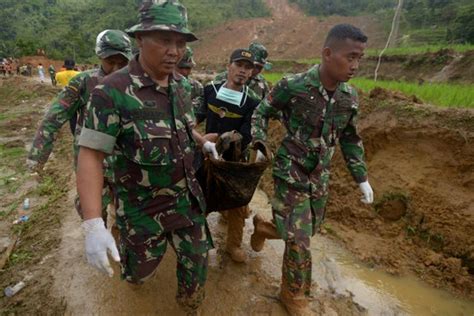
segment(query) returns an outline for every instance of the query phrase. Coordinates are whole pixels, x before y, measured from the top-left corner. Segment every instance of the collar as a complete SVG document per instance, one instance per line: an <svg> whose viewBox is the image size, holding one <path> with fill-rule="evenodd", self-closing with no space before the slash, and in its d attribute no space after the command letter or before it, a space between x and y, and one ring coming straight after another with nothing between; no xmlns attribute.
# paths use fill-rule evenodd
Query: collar
<svg viewBox="0 0 474 316"><path fill-rule="evenodd" d="M319 71L320 67L319 63L308 70L305 77L305 85L310 87L314 87L318 89L321 92L324 88L320 80L320 73ZM350 89L348 84L344 82L340 82L337 87L335 91L339 90L346 93L351 94Z"/></svg>
<svg viewBox="0 0 474 316"><path fill-rule="evenodd" d="M131 79L134 86L139 89L147 87L155 86L156 84L151 78L143 69L138 60L138 53L130 62L128 66ZM169 77L170 84L173 80L178 82L185 78L177 72L173 72Z"/></svg>

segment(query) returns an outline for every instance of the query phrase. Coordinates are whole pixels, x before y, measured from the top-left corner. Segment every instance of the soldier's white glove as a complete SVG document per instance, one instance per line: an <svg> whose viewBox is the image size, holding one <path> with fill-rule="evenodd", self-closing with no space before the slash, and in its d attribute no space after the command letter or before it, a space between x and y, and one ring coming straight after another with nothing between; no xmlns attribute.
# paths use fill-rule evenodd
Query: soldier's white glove
<svg viewBox="0 0 474 316"><path fill-rule="evenodd" d="M202 149L205 154L208 153L212 155L214 159L218 160L219 158L219 156L216 148L216 144L212 142L208 141L206 141L203 145Z"/></svg>
<svg viewBox="0 0 474 316"><path fill-rule="evenodd" d="M109 251L114 261L119 262L120 258L118 250L114 239L110 232L106 228L102 218L92 218L94 219L85 220L82 225L85 232L85 247L87 262L99 270L107 274L111 277L113 276L113 270L110 265L107 255L108 250Z"/></svg>
<svg viewBox="0 0 474 316"><path fill-rule="evenodd" d="M360 200L365 204L369 204L373 203L374 197L373 191L368 181L367 181L359 184L359 187L363 194L363 198Z"/></svg>

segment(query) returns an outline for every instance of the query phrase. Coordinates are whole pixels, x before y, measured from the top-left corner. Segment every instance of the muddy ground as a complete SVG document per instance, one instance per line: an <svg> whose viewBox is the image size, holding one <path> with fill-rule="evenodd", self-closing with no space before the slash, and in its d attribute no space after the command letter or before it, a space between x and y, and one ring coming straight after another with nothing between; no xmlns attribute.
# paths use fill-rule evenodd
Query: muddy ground
<svg viewBox="0 0 474 316"><path fill-rule="evenodd" d="M22 77L0 81L1 107L0 134L2 161L1 170L2 192L0 223L1 257L5 257L9 246L16 243L0 276L0 287L3 289L20 281L26 282L26 287L13 297L9 298L0 293L0 315L19 315L42 314L52 315L129 314L155 314L180 315L179 307L173 302L176 291L175 257L171 250L167 253L155 277L140 291L135 291L119 280L117 268L113 280L100 274L86 264L83 252L83 238L79 218L74 210L75 182L72 172L71 139L67 126L60 134L53 155L40 174L28 174L24 161L37 124L49 104L50 100L58 90ZM236 315L286 315L278 300L280 273L281 247L268 247L259 254L250 251L249 240L252 229L251 219L247 220L244 244L250 259L247 265L233 263L224 251L226 225L220 219L219 214L211 214L209 220L216 248L210 252L210 266L207 287L207 299L203 309L204 314L211 315L231 314ZM337 295L319 288L315 283L313 291L318 294L312 304L313 310L329 315L364 315L366 310L352 301L350 297ZM252 203L252 208L265 216L270 216L270 207L265 194L260 192ZM13 225L13 221L22 215L29 215L30 219L26 223ZM25 197L30 198L31 208L23 211L21 203Z"/></svg>
<svg viewBox="0 0 474 316"><path fill-rule="evenodd" d="M359 203L360 193L347 172L339 152L334 159L330 201L323 233L345 247L364 263L397 275L414 274L432 286L445 289L461 297L474 299L474 242L472 233L474 229L474 147L474 114L472 110L442 110L414 103L408 98L380 89L362 97L361 132L365 140L370 177L377 198L374 207ZM44 171L37 175L28 175L24 162L26 151L38 122L57 89L19 78L0 81L0 131L1 167L0 258L14 239L18 240L0 276L1 289L24 279L27 286L12 299L0 295L1 314L171 314L180 314L173 298L176 290L174 253L168 252L156 276L139 293L132 291L115 276L111 280L96 272L85 264L80 221L73 208L74 178L72 174L71 141L67 128L63 130L52 157ZM267 246L261 254L252 252L247 242L252 231L251 219L247 221L244 245L250 259L247 265L234 264L224 252L225 226L214 213L209 219L216 246L211 254L206 303L203 312L207 315L231 314L236 315L286 315L277 298L280 274L281 246ZM317 315L366 315L365 309L353 302L350 296L340 296L321 288L315 283L312 288L315 296L312 306ZM259 193L251 206L254 212L270 217L268 201ZM274 144L281 136L284 129L277 123L273 123L270 134ZM268 171L261 188L271 197L271 179ZM24 214L32 215L25 224L12 225L12 221ZM25 196L30 198L31 208L23 212L21 205Z"/></svg>

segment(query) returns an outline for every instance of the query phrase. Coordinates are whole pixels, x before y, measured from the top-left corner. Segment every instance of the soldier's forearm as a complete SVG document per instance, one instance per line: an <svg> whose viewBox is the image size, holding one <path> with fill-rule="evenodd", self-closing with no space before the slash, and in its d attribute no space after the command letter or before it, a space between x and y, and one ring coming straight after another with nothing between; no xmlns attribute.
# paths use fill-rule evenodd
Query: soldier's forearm
<svg viewBox="0 0 474 316"><path fill-rule="evenodd" d="M77 187L80 199L81 207L83 211L83 216L84 220L101 217L103 178L103 161L105 157L104 153L84 147L81 147L79 153L77 175Z"/></svg>
<svg viewBox="0 0 474 316"><path fill-rule="evenodd" d="M203 146L203 145L207 140L198 132L194 129L193 128L192 134L193 132L193 137L197 144L201 147Z"/></svg>

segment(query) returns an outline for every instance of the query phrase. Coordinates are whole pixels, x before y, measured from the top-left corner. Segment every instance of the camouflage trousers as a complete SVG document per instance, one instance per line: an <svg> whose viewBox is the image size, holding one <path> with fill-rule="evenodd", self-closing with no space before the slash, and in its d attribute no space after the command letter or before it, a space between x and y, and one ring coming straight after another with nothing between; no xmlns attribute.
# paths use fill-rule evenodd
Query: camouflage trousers
<svg viewBox="0 0 474 316"><path fill-rule="evenodd" d="M208 249L212 248L212 243L208 229L206 224L196 223L192 226L178 229L158 235L151 234L143 236L131 235L129 231L120 230L120 246L122 273L122 278L131 283L140 284L153 276L162 259L166 252L169 243L177 255L177 272L178 289L176 297L177 302L184 311L191 313L198 309L205 297L204 286L207 278L208 256Z"/></svg>
<svg viewBox="0 0 474 316"><path fill-rule="evenodd" d="M274 227L278 234L285 242L285 248L282 268L283 282L287 282L288 289L294 294L302 294L306 296L310 296L312 267L312 261L310 245L311 238L319 228L324 218L327 199L327 195L315 193L310 190L304 191L300 187L296 188L280 178L274 177L275 185L275 195L272 203L273 207ZM309 189L313 187L310 182Z"/></svg>

